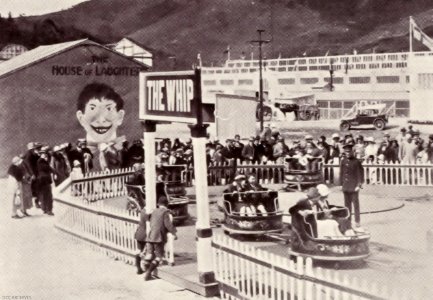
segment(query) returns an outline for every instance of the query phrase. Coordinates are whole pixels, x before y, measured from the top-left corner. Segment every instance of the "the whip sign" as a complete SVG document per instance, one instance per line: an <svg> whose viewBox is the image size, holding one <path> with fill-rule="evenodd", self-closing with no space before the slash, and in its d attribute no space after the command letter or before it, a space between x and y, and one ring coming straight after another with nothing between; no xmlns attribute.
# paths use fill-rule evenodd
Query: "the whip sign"
<svg viewBox="0 0 433 300"><path fill-rule="evenodd" d="M140 109L139 114L140 119L144 120L163 121L189 123L197 123L201 117L198 108L201 110L201 102L200 71L182 71L180 72L168 72L140 73L139 84Z"/></svg>

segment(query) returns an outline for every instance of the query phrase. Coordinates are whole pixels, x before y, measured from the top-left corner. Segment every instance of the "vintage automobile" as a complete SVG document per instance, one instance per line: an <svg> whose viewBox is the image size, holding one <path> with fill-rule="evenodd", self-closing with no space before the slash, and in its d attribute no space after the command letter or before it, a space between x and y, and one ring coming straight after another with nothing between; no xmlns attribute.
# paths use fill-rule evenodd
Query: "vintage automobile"
<svg viewBox="0 0 433 300"><path fill-rule="evenodd" d="M278 201L278 191L260 191L256 192L223 193L224 202L223 206L224 214L224 223L222 226L224 233L229 234L252 235L264 235L264 234L281 232L283 230L282 213L279 208ZM241 209L246 203L239 199L242 197L253 197L252 201L257 201L264 205L266 211L265 215L257 211L254 215L241 214Z"/></svg>
<svg viewBox="0 0 433 300"><path fill-rule="evenodd" d="M341 120L340 125L340 130L345 131L352 129L354 127L372 125L378 130L384 130L388 122L388 115L384 113L386 106L385 104L376 104L374 105L367 105L359 107L355 116L351 118Z"/></svg>
<svg viewBox="0 0 433 300"><path fill-rule="evenodd" d="M189 199L185 196L186 194L185 184L183 181L185 169L185 165L163 165L159 167L159 171L162 175L161 176L162 180L156 183L156 195L157 199L163 195L167 197L169 203L168 207L173 215L173 220L175 224L180 224L189 218L188 207ZM128 199L127 206L127 210L141 210L145 205L145 185L135 185L126 183Z"/></svg>
<svg viewBox="0 0 433 300"><path fill-rule="evenodd" d="M306 256L310 257L314 260L323 261L332 261L336 262L345 261L357 261L362 260L370 255L369 244L370 234L364 230L355 229L351 227L350 222L348 209L344 207L334 207L326 217L324 212L314 213L308 214L304 216L292 217L291 235L290 244L288 251L289 255L294 256ZM330 216L335 219L348 220L345 224L349 224L346 232L350 231L351 235L327 236L318 238L313 228L317 221Z"/></svg>

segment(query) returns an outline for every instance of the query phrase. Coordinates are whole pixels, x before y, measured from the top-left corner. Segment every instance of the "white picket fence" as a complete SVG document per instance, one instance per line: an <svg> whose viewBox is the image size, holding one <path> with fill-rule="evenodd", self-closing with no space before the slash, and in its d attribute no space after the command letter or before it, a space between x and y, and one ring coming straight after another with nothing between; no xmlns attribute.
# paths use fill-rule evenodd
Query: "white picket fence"
<svg viewBox="0 0 433 300"><path fill-rule="evenodd" d="M390 162L381 164L363 162L364 172L365 184L389 185L404 186L433 186L433 164L416 164L394 163ZM325 164L323 170L325 179L333 184L339 184L339 177L340 165L335 163L333 164Z"/></svg>
<svg viewBox="0 0 433 300"><path fill-rule="evenodd" d="M110 198L125 196L127 192L126 189L125 184L128 179L128 176L134 173L133 168L126 168L122 169L116 169L108 171L94 172L87 173L82 177L76 178L72 178L71 186L71 195L75 197L79 197L84 200L91 201L95 201Z"/></svg>
<svg viewBox="0 0 433 300"><path fill-rule="evenodd" d="M382 284L359 279L355 277L351 278L337 271L325 270L313 267L311 258L298 257L294 260L273 254L226 236L220 234L214 236L212 243L215 275L220 284L220 298L233 300L238 299L267 299L271 300L294 299L302 300L319 299L424 299L415 292L398 287L390 288Z"/></svg>
<svg viewBox="0 0 433 300"><path fill-rule="evenodd" d="M67 182L65 185L55 190L54 197L55 212L56 214L55 227L62 231L67 233L72 237L89 242L94 248L103 252L109 256L133 265L135 255L139 252L134 237L139 221L139 213L106 205L101 201L92 202L84 201L79 197L72 197L67 191ZM174 264L174 240L172 235L168 233L168 241L166 245L166 262L170 264Z"/></svg>

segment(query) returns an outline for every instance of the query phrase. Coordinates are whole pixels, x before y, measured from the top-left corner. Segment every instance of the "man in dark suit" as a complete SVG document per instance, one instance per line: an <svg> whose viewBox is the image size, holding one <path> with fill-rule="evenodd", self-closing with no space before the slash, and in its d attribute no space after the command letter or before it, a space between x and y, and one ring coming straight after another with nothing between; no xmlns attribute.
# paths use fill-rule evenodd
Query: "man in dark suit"
<svg viewBox="0 0 433 300"><path fill-rule="evenodd" d="M144 278L146 281L151 279L151 274L157 267L162 260L164 256L164 246L167 241L167 233L169 232L174 235L175 239L177 239L176 233L176 229L174 226L170 217L170 212L167 207L168 205L168 199L164 196L160 196L158 199L158 207L151 213L150 217L150 230L147 237L146 242L146 250L145 263L146 273Z"/></svg>
<svg viewBox="0 0 433 300"><path fill-rule="evenodd" d="M299 200L296 204L289 209L289 213L291 214L292 218L292 225L296 228L300 229L304 222L304 217L314 212L313 206L316 206L318 201L319 201L320 195L316 187L310 187L307 192L307 198ZM309 233L309 235L313 237L317 237L317 223L313 217L309 222L311 229L307 226L305 231L301 229L299 232L301 238L305 240L307 237L305 232Z"/></svg>
<svg viewBox="0 0 433 300"><path fill-rule="evenodd" d="M350 213L352 213L352 205L354 209L355 221L355 226L358 227L360 226L360 215L359 194L359 190L361 189L364 182L364 172L363 167L360 161L354 156L353 148L354 142L350 142L343 145L344 152L344 156L340 164L340 177L342 189L344 195L345 207L347 207Z"/></svg>

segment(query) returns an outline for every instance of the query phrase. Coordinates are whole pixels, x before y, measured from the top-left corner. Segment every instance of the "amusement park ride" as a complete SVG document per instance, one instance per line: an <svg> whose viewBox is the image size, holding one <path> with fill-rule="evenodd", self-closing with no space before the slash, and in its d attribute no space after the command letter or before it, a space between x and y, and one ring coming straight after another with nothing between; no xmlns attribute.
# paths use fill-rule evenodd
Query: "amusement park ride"
<svg viewBox="0 0 433 300"><path fill-rule="evenodd" d="M270 238L284 242L288 247L288 255L293 256L301 256L310 257L314 260L321 261L332 261L336 263L343 261L358 261L366 258L370 255L369 246L370 234L364 230L360 231L356 228L352 228L350 224L350 214L347 208L332 205L332 209L326 212L312 212L302 216L296 216L288 214L288 208L292 207L306 195L302 192L307 188L324 182L321 164L314 170L302 170L287 168L285 174L286 187L278 191L274 190L268 190L256 192L245 192L223 193L223 201L224 223L222 227L226 234L241 237ZM351 235L325 236L317 236L317 230L312 230L317 222L325 219L342 220L349 225L345 232L351 232ZM257 203L262 202L266 208L266 213L244 214L240 212L245 203Z"/></svg>

